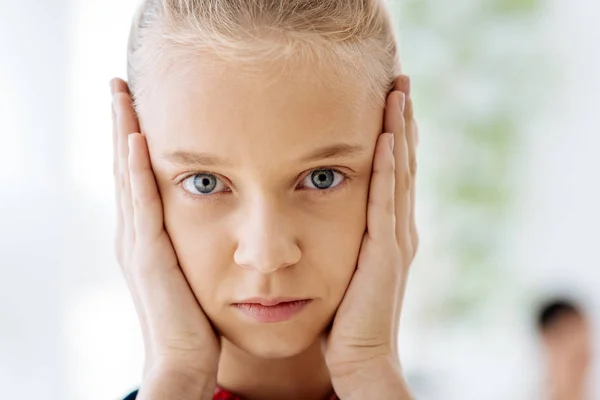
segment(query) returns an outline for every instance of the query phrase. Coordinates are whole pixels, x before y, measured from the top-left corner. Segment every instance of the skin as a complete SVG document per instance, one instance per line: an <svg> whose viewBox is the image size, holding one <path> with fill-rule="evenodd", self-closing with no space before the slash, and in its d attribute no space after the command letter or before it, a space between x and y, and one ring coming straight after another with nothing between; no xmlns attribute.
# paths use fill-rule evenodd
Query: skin
<svg viewBox="0 0 600 400"><path fill-rule="evenodd" d="M334 390L342 400L372 396L410 398L402 376L396 343L399 317L407 274L418 244L414 218L414 186L416 134L408 77L399 76L383 110L369 103L351 76L331 87L324 71L294 70L294 75L260 76L248 80L231 68L212 69L202 66L182 79L162 81L152 94L139 100L138 114L134 112L126 82L112 80L114 120L116 194L119 211L116 241L117 254L138 311L146 348L145 376L139 398L211 398L216 382L246 399L325 399ZM253 296L312 298L311 304L288 322L263 324L245 318L231 303ZM198 193L189 175L209 173L220 182L210 195ZM360 149L351 153L305 160L316 149L342 143ZM316 170L334 172L334 182L327 190L316 188L311 173ZM208 165L206 158L173 156L177 151L206 154L224 160L223 165ZM390 137L394 137L394 151L390 151Z"/></svg>
<svg viewBox="0 0 600 400"><path fill-rule="evenodd" d="M559 400L584 400L586 396L586 380L589 371L591 355L590 334L590 329L588 321L581 314L569 313L560 317L542 332L542 340L547 358L547 374L552 399Z"/></svg>

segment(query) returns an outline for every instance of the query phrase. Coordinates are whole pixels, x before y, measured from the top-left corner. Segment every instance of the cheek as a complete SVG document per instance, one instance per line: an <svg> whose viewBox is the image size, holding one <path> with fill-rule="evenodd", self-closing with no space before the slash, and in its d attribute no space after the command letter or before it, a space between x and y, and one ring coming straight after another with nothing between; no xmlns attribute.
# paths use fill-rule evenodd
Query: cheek
<svg viewBox="0 0 600 400"><path fill-rule="evenodd" d="M199 205L193 205L189 207L165 202L165 226L170 237L181 267L196 297L205 308L210 309L210 304L219 298L217 290L226 286L228 269L232 264L232 255L229 241L222 239L228 236L224 230L223 225L210 211L212 207L203 207Z"/></svg>
<svg viewBox="0 0 600 400"><path fill-rule="evenodd" d="M321 210L323 212L303 218L303 233L302 248L304 265L310 265L315 269L319 279L326 284L331 300L335 302L339 302L345 291L354 272L366 226L366 193L361 193L354 191L329 204Z"/></svg>

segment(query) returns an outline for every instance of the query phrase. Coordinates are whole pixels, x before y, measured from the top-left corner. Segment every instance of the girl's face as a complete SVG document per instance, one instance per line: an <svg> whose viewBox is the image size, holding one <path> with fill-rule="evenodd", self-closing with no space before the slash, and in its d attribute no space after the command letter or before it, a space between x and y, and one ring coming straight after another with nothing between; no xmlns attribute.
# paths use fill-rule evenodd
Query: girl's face
<svg viewBox="0 0 600 400"><path fill-rule="evenodd" d="M315 342L331 321L353 274L366 224L366 209L375 143L382 126L383 109L372 105L353 78L334 84L325 71L295 70L294 74L266 73L249 78L241 76L235 67L221 65L217 68L199 67L183 79L170 79L160 82L155 92L143 99L139 109L140 124L148 139L153 166L163 202L165 223L184 273L201 306L220 334L242 349L262 358L279 358L298 354ZM312 299L300 312L284 322L261 322L247 315L233 304L255 297Z"/></svg>

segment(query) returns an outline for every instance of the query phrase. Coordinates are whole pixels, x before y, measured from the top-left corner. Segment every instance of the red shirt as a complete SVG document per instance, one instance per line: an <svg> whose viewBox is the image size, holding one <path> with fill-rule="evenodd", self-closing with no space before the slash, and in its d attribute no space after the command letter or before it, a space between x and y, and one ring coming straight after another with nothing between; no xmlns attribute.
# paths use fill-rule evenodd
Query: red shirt
<svg viewBox="0 0 600 400"><path fill-rule="evenodd" d="M243 399L224 389L217 387L213 396L213 400L243 400ZM137 396L138 392L137 390L127 396L124 400L135 400ZM328 400L340 400L335 393Z"/></svg>
<svg viewBox="0 0 600 400"><path fill-rule="evenodd" d="M218 386L215 390L215 395L213 396L213 400L243 400L243 399L228 391L219 387ZM333 393L329 399L330 400L340 400L334 392L334 394Z"/></svg>

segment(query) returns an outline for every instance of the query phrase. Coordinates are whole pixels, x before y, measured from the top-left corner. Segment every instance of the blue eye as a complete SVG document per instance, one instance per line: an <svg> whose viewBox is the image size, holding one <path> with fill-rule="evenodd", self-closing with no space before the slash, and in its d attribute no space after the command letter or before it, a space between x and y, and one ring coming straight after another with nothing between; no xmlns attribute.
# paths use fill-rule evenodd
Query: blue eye
<svg viewBox="0 0 600 400"><path fill-rule="evenodd" d="M198 195L208 195L214 193L215 188L222 187L226 187L214 174L203 173L190 176L182 182L182 186L185 190L191 194ZM222 189L217 191L218 192L222 191Z"/></svg>
<svg viewBox="0 0 600 400"><path fill-rule="evenodd" d="M345 175L338 171L331 169L320 169L312 172L305 178L303 185L307 187L316 189L321 190L325 190L330 189L339 185L345 179Z"/></svg>
<svg viewBox="0 0 600 400"><path fill-rule="evenodd" d="M181 181L180 185L187 193L194 196L207 197L211 195L227 191L226 185L216 176L210 173L200 173L191 175ZM313 171L303 179L302 186L306 188L316 189L320 192L325 193L338 186L346 180L350 179L346 174L334 169L323 168Z"/></svg>

